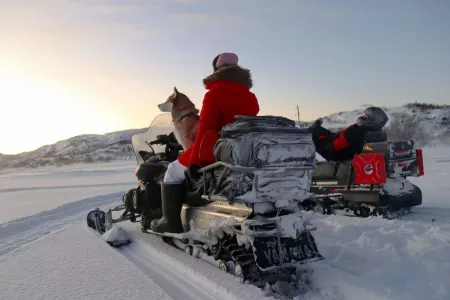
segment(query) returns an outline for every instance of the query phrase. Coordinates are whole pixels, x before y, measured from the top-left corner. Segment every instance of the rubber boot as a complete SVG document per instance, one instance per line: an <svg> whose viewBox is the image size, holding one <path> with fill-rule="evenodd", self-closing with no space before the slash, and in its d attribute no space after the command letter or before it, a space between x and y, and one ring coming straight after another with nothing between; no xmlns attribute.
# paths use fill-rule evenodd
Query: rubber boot
<svg viewBox="0 0 450 300"><path fill-rule="evenodd" d="M183 200L185 197L185 187L184 183L179 183L175 184L161 184L162 202L162 212L163 216L160 220L152 220L150 230L161 233L165 232L172 233L179 233L183 232L183 228L180 215L182 207Z"/></svg>

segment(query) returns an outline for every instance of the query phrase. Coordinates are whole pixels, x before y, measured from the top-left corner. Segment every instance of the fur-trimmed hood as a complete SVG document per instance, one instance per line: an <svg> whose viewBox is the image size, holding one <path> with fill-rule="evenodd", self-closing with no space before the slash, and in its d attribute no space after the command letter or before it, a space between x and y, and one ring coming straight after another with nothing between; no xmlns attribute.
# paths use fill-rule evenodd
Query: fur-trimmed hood
<svg viewBox="0 0 450 300"><path fill-rule="evenodd" d="M203 79L203 83L205 87L214 82L220 80L226 80L233 81L239 84L247 86L249 89L253 87L253 83L250 70L241 67L236 65L228 66L220 69L216 71L212 74Z"/></svg>

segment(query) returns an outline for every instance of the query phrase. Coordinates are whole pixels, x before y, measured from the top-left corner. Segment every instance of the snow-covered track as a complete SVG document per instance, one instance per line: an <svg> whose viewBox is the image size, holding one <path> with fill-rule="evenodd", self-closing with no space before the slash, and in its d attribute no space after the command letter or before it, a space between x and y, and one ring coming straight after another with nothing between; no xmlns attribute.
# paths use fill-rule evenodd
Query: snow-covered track
<svg viewBox="0 0 450 300"><path fill-rule="evenodd" d="M136 242L121 250L121 253L131 262L135 265L145 274L154 281L168 293L172 298L177 299L195 300L198 299L208 299L212 300L217 298L212 292L204 289L201 285L196 285L192 277L190 278L184 274L176 272L169 267L165 265L166 262L160 260L153 255L152 250L144 247L139 247L140 242Z"/></svg>
<svg viewBox="0 0 450 300"><path fill-rule="evenodd" d="M122 192L107 194L88 198L65 204L54 209L40 212L40 213L0 224L0 257L25 245L31 243L40 238L51 233L59 230L79 221L84 220L88 211L93 208L107 206L112 203L117 203L118 199L122 196Z"/></svg>
<svg viewBox="0 0 450 300"><path fill-rule="evenodd" d="M0 189L0 193L23 192L28 191L26 192L30 192L42 190L53 190L76 189L105 187L109 187L122 186L128 185L132 186L136 183L131 181L129 182L107 183L101 183L93 185L94 184L89 184L67 185L44 186L30 187L10 188L6 188Z"/></svg>

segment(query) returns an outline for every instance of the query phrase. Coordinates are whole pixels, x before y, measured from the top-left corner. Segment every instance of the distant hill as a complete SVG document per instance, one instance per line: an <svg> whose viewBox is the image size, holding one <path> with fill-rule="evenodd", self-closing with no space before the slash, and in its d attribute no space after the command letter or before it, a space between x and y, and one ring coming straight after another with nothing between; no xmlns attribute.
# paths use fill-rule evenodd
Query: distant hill
<svg viewBox="0 0 450 300"><path fill-rule="evenodd" d="M142 132L147 128L143 129L134 129L114 132L101 135L96 135L92 134L76 136L66 140L60 141L54 144L43 146L33 151L21 153L16 155L0 155L0 168L11 167L35 167L49 165L60 165L76 163L104 162L114 160L134 159L131 143L131 135Z"/></svg>
<svg viewBox="0 0 450 300"><path fill-rule="evenodd" d="M422 128L434 136L440 136L441 134L449 132L450 126L450 105L439 105L427 104L413 103L400 107L381 107L388 115L390 119L387 126L400 115L406 113L416 117ZM364 105L359 109L334 113L328 116L323 117L325 127L346 127L355 122L359 115L360 116L365 108L373 105ZM307 126L313 122L305 122L301 125Z"/></svg>
<svg viewBox="0 0 450 300"><path fill-rule="evenodd" d="M36 150L15 155L6 155L0 154L0 168L13 167L35 167L47 165L56 165L85 162L85 163L129 159L134 159L134 154L131 145L131 135L142 132L147 128L133 129L108 133L104 135L81 135L49 145L43 146ZM413 131L405 134L408 138L412 138L422 145L430 146L446 143L450 144L450 105L440 105L413 103L398 107L383 107L390 119L385 129L392 138L407 138L400 135L397 129L399 120L403 120L407 115L409 119L402 126ZM325 127L336 130L346 127L354 123L368 105L364 105L359 109L335 113L323 117ZM312 124L314 120L306 122L300 122L300 126L307 127Z"/></svg>

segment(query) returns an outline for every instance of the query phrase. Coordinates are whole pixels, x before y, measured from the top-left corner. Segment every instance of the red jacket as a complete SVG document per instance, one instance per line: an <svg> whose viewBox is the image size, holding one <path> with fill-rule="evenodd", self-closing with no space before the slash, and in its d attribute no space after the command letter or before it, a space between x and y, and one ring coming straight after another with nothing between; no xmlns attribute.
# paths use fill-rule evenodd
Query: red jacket
<svg viewBox="0 0 450 300"><path fill-rule="evenodd" d="M256 116L259 112L259 106L257 98L250 90L252 86L252 81L250 71L237 66L231 66L220 69L203 80L204 84L209 91L204 96L196 138L192 146L185 151L178 159L181 164L187 167L192 164L205 166L216 162L213 152L213 148L218 138L218 134L222 127L235 121L235 115Z"/></svg>

